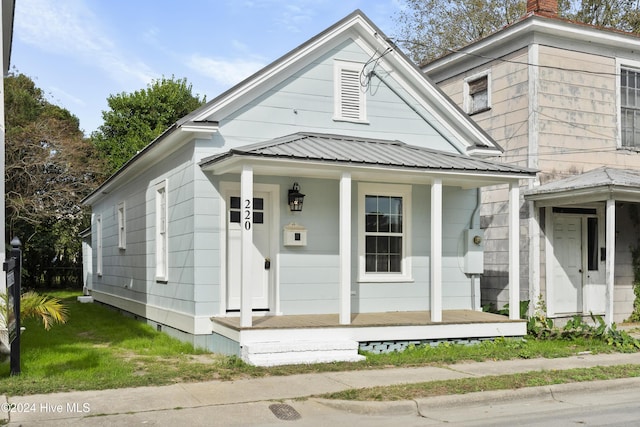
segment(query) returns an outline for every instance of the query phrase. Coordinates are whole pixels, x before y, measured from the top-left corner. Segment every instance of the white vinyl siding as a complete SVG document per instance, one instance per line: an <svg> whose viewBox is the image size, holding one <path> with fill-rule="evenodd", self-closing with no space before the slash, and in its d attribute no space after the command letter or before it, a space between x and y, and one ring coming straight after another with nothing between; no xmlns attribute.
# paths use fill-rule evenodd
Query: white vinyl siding
<svg viewBox="0 0 640 427"><path fill-rule="evenodd" d="M411 186L406 185L360 184L358 197L359 263L359 275L360 281L382 282L409 281L411 276L410 257L411 259L409 238L411 231L410 215L411 211Z"/></svg>
<svg viewBox="0 0 640 427"><path fill-rule="evenodd" d="M168 238L167 234L168 228L168 219L167 214L168 208L167 195L167 181L165 180L156 185L155 193L156 191L156 281L167 281L168 273Z"/></svg>
<svg viewBox="0 0 640 427"><path fill-rule="evenodd" d="M366 122L367 118L366 113L365 93L360 81L360 75L364 64L341 61L335 61L334 66L334 90L335 104L334 119L343 121Z"/></svg>

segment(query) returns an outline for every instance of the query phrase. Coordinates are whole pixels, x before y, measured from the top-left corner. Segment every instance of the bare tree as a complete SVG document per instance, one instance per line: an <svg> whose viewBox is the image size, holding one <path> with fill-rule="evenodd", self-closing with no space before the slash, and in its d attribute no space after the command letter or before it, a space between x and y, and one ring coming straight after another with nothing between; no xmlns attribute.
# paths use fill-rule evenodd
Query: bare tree
<svg viewBox="0 0 640 427"><path fill-rule="evenodd" d="M417 64L430 61L488 35L524 17L526 12L526 0L403 0L404 6L395 18L398 29L398 43ZM558 0L558 15L563 18L602 27L632 32L640 33L640 0Z"/></svg>

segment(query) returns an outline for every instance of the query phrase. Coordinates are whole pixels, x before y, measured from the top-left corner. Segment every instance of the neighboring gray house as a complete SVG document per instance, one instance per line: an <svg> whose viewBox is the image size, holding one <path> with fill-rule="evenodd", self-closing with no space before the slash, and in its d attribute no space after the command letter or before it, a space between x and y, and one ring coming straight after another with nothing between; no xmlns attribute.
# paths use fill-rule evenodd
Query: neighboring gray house
<svg viewBox="0 0 640 427"><path fill-rule="evenodd" d="M245 361L261 365L359 359L358 347L378 349L429 340L522 336L527 332L515 309L510 318L481 312L475 285L482 270L483 235L479 228L479 188L504 183L511 189L510 223L513 231L506 259L514 272L509 287L514 303L518 297L518 208L520 181L536 175L532 170L482 160L482 156L500 155L500 147L442 93L358 10L171 126L83 201L93 209L88 252L92 258L88 291L95 300L133 314L171 334L217 352L240 355Z"/></svg>
<svg viewBox="0 0 640 427"><path fill-rule="evenodd" d="M423 66L423 71L505 149L500 162L540 170L537 179L525 182L521 207L521 299L531 301L531 310L544 306L549 317L565 319L575 315L604 314L608 323L624 321L632 313L634 300L632 250L640 246L640 218L638 214L640 191L640 39L637 35L568 21L557 17L557 0L529 0L527 16L493 34ZM482 227L486 231L485 272L482 279L482 301L500 306L508 301L507 285L511 267L504 262L508 243L507 191L505 185L483 190ZM538 304L541 295L545 304Z"/></svg>

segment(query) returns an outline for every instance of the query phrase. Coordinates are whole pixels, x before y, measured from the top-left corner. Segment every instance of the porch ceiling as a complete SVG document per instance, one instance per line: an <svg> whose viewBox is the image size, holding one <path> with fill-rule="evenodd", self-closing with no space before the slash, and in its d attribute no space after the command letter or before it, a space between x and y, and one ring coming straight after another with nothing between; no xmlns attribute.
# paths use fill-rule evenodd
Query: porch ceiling
<svg viewBox="0 0 640 427"><path fill-rule="evenodd" d="M640 171L607 167L603 167L556 181L547 183L538 187L524 192L524 199L535 201L538 205L579 204L612 200L632 202L640 202Z"/></svg>
<svg viewBox="0 0 640 427"><path fill-rule="evenodd" d="M401 142L339 135L310 133L297 133L292 135L274 139L266 142L233 149L228 152L206 158L200 162L201 168L217 175L227 173L239 173L243 164L250 163L253 167L256 174L271 175L290 175L327 178L338 178L343 171L349 171L355 179L371 178L372 174L379 175L389 182L424 182L437 177L447 184L470 188L508 182L515 179L532 178L537 173L533 170L453 153L443 152L410 145Z"/></svg>

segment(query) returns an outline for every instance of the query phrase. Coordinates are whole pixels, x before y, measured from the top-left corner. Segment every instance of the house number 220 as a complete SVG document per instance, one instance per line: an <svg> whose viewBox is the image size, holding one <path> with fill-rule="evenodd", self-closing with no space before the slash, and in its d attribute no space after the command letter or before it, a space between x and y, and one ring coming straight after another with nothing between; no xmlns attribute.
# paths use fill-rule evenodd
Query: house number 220
<svg viewBox="0 0 640 427"><path fill-rule="evenodd" d="M247 231L251 229L251 200L249 199L245 199L244 220L244 227Z"/></svg>

